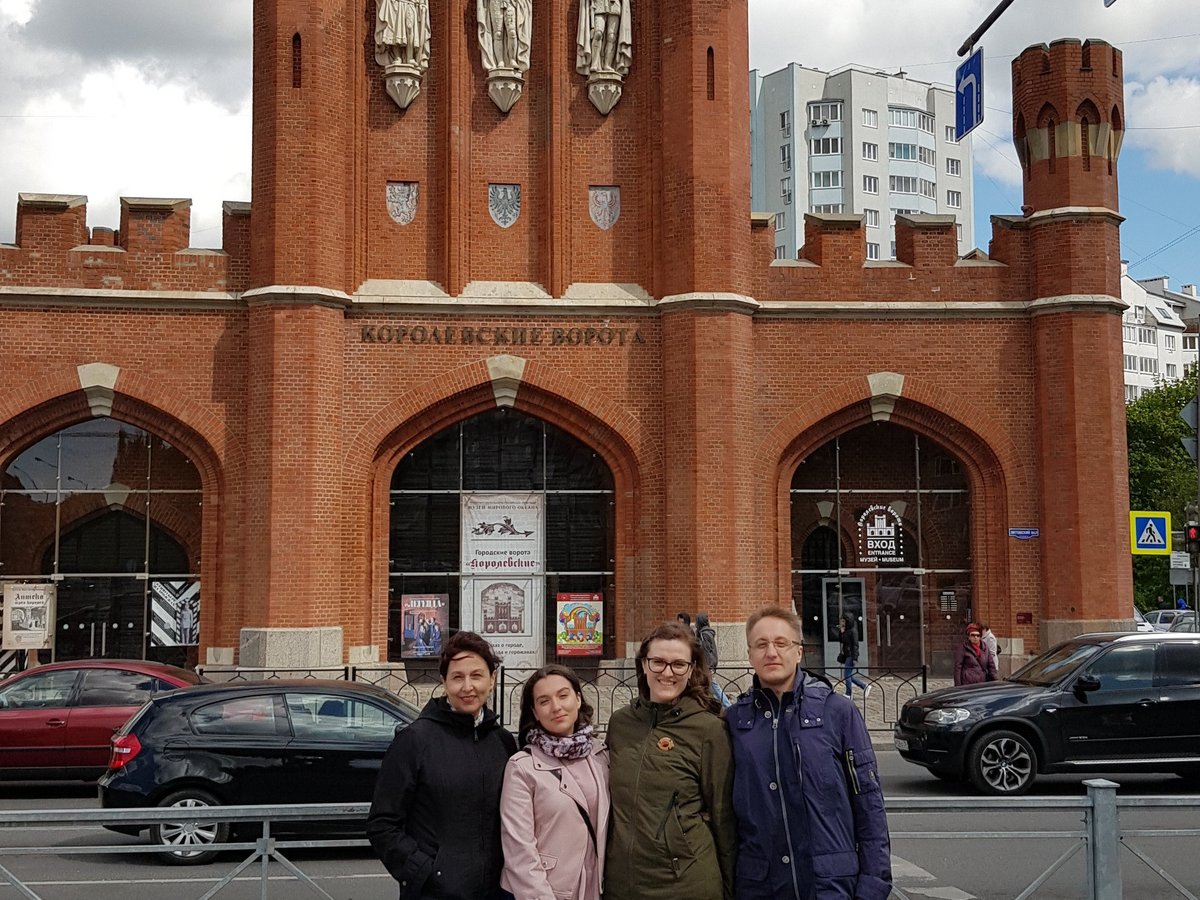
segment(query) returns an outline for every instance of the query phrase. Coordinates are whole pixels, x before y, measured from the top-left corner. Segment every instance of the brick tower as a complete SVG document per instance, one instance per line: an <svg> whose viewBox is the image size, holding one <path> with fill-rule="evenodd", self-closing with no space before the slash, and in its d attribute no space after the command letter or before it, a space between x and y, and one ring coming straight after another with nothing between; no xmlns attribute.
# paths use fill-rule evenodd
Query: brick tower
<svg viewBox="0 0 1200 900"><path fill-rule="evenodd" d="M1043 647L1080 631L1104 629L1128 619L1133 601L1127 538L1128 482L1122 385L1119 216L1116 166L1123 133L1122 57L1120 51L1101 41L1062 40L1026 49L1013 63L1014 139L1023 168L1025 201L1023 225L1029 233L1036 413L1041 446Z"/></svg>

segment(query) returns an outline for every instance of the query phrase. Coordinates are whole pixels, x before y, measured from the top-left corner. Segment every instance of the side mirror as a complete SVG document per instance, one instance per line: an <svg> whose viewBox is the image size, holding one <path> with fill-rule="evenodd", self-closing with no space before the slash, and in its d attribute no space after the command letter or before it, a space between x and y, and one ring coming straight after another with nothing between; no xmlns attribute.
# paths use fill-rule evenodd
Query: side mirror
<svg viewBox="0 0 1200 900"><path fill-rule="evenodd" d="M1077 692L1090 692L1098 690L1101 686L1101 681L1097 676L1089 674L1082 674L1076 681L1074 687Z"/></svg>

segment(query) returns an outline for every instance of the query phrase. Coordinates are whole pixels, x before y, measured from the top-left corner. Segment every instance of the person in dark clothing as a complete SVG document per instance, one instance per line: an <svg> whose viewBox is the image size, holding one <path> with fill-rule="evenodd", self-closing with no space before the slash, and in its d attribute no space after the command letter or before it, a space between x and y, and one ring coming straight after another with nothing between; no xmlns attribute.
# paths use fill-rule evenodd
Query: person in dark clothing
<svg viewBox="0 0 1200 900"><path fill-rule="evenodd" d="M956 650L953 674L955 685L967 685L997 680L998 674L996 659L982 642L982 627L975 623L970 623L967 627L967 638Z"/></svg>
<svg viewBox="0 0 1200 900"><path fill-rule="evenodd" d="M697 613L695 622L696 626L696 635L705 658L712 679L711 683L713 695L719 700L723 708L728 708L732 702L718 683L716 671L718 663L718 652L716 642L716 634L706 613Z"/></svg>
<svg viewBox="0 0 1200 900"><path fill-rule="evenodd" d="M753 614L747 622L747 642L755 675L753 686L726 713L734 756L733 805L739 828L734 897L739 900L883 900L891 894L890 840L875 755L862 715L848 698L837 693L830 682L802 669L801 623L793 611L770 605Z"/></svg>
<svg viewBox="0 0 1200 900"><path fill-rule="evenodd" d="M863 689L865 699L871 693L871 685L865 682L855 674L859 653L859 643L857 635L857 630L853 621L850 617L844 616L839 619L839 634L840 646L839 661L843 666L843 680L847 697L852 695L852 685L856 684Z"/></svg>
<svg viewBox="0 0 1200 900"><path fill-rule="evenodd" d="M502 864L499 811L503 774L508 760L517 750L513 737L499 725L498 717L486 707L499 661L486 641L473 632L459 632L446 641L439 662L446 696L431 699L415 722L397 733L382 763L366 828L372 847L399 886L400 900L502 900L510 896L499 887Z"/></svg>

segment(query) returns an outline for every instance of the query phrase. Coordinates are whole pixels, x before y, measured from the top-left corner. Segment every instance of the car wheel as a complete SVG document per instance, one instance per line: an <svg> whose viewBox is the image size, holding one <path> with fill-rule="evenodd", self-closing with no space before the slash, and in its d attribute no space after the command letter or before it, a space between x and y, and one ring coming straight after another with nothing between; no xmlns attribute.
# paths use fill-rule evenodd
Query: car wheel
<svg viewBox="0 0 1200 900"><path fill-rule="evenodd" d="M194 865L208 862L216 856L218 851L204 848L229 841L230 825L224 822L199 822L180 821L167 823L154 823L150 829L151 843L176 848L159 854L165 863L177 865ZM189 788L177 791L163 798L158 806L185 809L220 805L212 795L202 790Z"/></svg>
<svg viewBox="0 0 1200 900"><path fill-rule="evenodd" d="M1036 755L1028 740L1016 732L1005 730L996 730L983 735L972 746L969 757L968 770L970 780L978 790L985 794L1013 796L1025 793L1033 783L1036 773Z"/></svg>

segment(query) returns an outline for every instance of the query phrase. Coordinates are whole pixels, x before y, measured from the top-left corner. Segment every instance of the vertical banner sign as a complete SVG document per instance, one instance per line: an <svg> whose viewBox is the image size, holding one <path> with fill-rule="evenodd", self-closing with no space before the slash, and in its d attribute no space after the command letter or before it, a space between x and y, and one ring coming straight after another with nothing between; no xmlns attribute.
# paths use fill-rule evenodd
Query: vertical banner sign
<svg viewBox="0 0 1200 900"><path fill-rule="evenodd" d="M199 641L199 608L200 586L199 581L175 580L164 580L149 582L150 604L150 646L160 647L197 645Z"/></svg>
<svg viewBox="0 0 1200 900"><path fill-rule="evenodd" d="M10 583L4 585L3 630L2 647L6 650L28 650L53 649L56 601L56 586L51 584L28 584Z"/></svg>
<svg viewBox="0 0 1200 900"><path fill-rule="evenodd" d="M462 494L462 579L460 623L462 628L477 631L487 639L508 668L537 668L544 664L545 650L544 521L544 495L538 492L516 493L475 492Z"/></svg>
<svg viewBox="0 0 1200 900"><path fill-rule="evenodd" d="M603 636L603 599L600 593L558 593L556 622L557 632L557 653L561 656L602 656Z"/></svg>
<svg viewBox="0 0 1200 900"><path fill-rule="evenodd" d="M448 631L449 594L404 594L401 598L402 642L401 658L419 658L436 657L440 655L444 637Z"/></svg>

